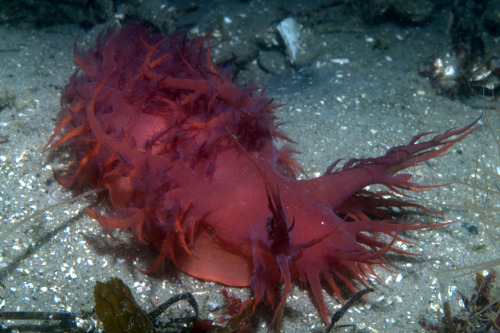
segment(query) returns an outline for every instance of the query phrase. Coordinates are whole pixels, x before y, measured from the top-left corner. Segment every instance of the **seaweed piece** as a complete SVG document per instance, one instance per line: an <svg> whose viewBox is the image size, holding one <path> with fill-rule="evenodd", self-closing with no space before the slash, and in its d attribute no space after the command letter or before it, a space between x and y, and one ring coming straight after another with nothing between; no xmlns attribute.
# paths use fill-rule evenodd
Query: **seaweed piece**
<svg viewBox="0 0 500 333"><path fill-rule="evenodd" d="M227 312L230 317L227 321L226 326L216 331L217 333L242 332L247 332L251 327L250 318L253 312L252 310L254 303L251 299L243 302L233 294L228 294L226 290L223 288L222 293L224 297L229 303L227 308ZM277 329L276 332L280 332Z"/></svg>
<svg viewBox="0 0 500 333"><path fill-rule="evenodd" d="M438 323L429 323L424 316L420 316L419 323L422 328L429 332L449 333L460 332L498 332L500 329L500 308L498 299L490 295L490 291L497 276L497 272L493 271L484 275L480 273L476 274L476 286L470 297L466 297L462 292L458 292L462 299L464 307L457 315L452 316L449 302L443 302L443 309L444 315L441 319L441 311L438 312Z"/></svg>
<svg viewBox="0 0 500 333"><path fill-rule="evenodd" d="M166 328L178 323L187 324L194 322L198 319L199 310L198 305L195 298L189 293L182 293L172 297L155 309L149 312L147 316L154 326L158 328ZM187 300L189 304L194 310L194 314L193 316L173 318L169 318L167 322L160 322L157 318L171 306L176 303L183 300Z"/></svg>
<svg viewBox="0 0 500 333"><path fill-rule="evenodd" d="M224 327L218 327L212 332L219 333L229 333L236 332L240 333L247 332L251 332L249 320L253 312L252 310L253 306L253 301L250 300L242 304L242 309L237 313L231 316ZM277 329L276 332L280 332Z"/></svg>
<svg viewBox="0 0 500 333"><path fill-rule="evenodd" d="M352 305L357 301L363 297L366 293L372 292L375 290L372 288L365 288L356 293L353 297L338 310L334 313L331 319L329 326L326 328L325 333L330 333L335 325L343 316Z"/></svg>
<svg viewBox="0 0 500 333"><path fill-rule="evenodd" d="M114 278L105 283L97 281L94 288L95 308L95 312L100 321L101 321L106 332L111 333L115 332L132 333L136 333L145 332L143 333L155 332L154 328L151 324L145 311L138 306L129 288L119 278Z"/></svg>
<svg viewBox="0 0 500 333"><path fill-rule="evenodd" d="M85 332L87 333L96 332L97 322L90 318L69 312L38 312L22 311L10 312L0 312L0 321L6 320L9 321L19 321L20 323L9 324L8 328L2 324L0 326L0 332L76 332Z"/></svg>

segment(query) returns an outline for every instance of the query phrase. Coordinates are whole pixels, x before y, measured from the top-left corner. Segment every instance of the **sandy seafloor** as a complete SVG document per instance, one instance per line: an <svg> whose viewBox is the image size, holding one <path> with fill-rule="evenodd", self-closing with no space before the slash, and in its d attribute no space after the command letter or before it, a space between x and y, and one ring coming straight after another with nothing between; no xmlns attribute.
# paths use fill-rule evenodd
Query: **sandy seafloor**
<svg viewBox="0 0 500 333"><path fill-rule="evenodd" d="M275 111L289 137L297 141L300 161L309 175L317 175L338 158L379 156L394 145L407 143L414 134L431 130L441 132L451 127L467 125L482 113L481 107L437 95L426 79L419 77L417 67L431 56L451 50L449 38L444 33L448 13L442 12L428 26L404 27L390 22L369 28L352 20L340 21L337 31L319 36L316 41L317 55L304 65L260 76L259 80L267 84L267 93L284 106ZM229 288L189 277L169 265L166 274L143 275L135 267L146 268L154 261L154 252L147 247L131 240L128 233L105 231L83 211L96 200L92 197L52 209L31 220L8 236L0 246L0 311L53 311L90 312L93 306L93 288L96 282L119 276L130 288L139 304L148 311L152 308L151 297L161 302L180 292L192 292L200 304L202 318L218 317L211 310L224 304L220 291L223 287L245 300L252 296L250 289ZM63 25L41 28L2 25L0 29L0 88L15 95L11 105L0 111L0 230L3 234L15 223L38 210L71 197L53 178L52 169L62 167L56 156L41 153L57 121L60 94L75 67L72 56L75 38L84 39L102 29L103 25L95 27L89 32L75 25ZM374 281L375 292L367 296L370 304L361 302L347 312L338 324L352 324L361 332L422 332L417 319L423 315L431 322L435 322L443 302L450 301L453 313L458 313L461 303L457 290L469 296L475 283L471 275L459 277L459 273L448 274L438 271L489 260L499 255L498 246L492 245L480 220L466 211L444 206L445 218L459 222L444 227L405 233L406 238L417 244L401 246L423 256L400 258L389 266L393 272L375 268L384 283ZM415 181L426 184L444 183L450 180L471 182L477 157L480 163L479 177L486 177L483 170L488 168L496 172L500 162L492 138L485 129L481 129L449 150L449 155L425 164L415 170ZM308 291L295 285L286 305L283 332L323 332L324 328ZM231 18L225 23L231 37L213 48L214 59L230 43L253 37L237 22L267 13L265 4L257 2L258 6L243 4L218 8L222 16ZM423 194L417 201L435 208L439 205L461 205L472 200L472 193L465 187L449 186ZM256 332L267 332L273 309L263 304L254 318ZM390 45L387 50L375 49L371 39L383 38ZM324 292L329 309L339 309L339 302ZM410 220L439 221L435 216L407 216ZM335 63L334 58L348 58L347 64ZM262 20L271 30L277 22ZM191 31L201 34L208 30L204 27ZM350 333L353 327L339 329Z"/></svg>

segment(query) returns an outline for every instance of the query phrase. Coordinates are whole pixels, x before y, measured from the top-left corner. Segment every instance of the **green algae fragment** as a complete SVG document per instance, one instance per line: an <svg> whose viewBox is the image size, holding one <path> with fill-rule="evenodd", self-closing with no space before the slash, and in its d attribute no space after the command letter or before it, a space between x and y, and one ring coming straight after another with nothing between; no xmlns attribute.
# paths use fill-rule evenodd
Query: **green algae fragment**
<svg viewBox="0 0 500 333"><path fill-rule="evenodd" d="M96 315L102 323L106 333L139 333L143 332L147 333L155 331L148 319L146 312L139 307L134 298L129 288L119 278L114 278L104 283L97 281L94 288L95 310Z"/></svg>

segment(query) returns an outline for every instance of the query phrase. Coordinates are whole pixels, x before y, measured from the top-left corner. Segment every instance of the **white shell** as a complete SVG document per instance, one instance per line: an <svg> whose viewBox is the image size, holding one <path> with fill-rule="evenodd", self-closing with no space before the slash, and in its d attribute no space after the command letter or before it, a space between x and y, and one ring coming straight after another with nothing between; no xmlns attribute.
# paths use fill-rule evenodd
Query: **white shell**
<svg viewBox="0 0 500 333"><path fill-rule="evenodd" d="M300 27L294 19L289 17L280 22L277 26L277 28L287 48L288 53L290 62L294 64L296 60L297 51L299 50L300 46Z"/></svg>

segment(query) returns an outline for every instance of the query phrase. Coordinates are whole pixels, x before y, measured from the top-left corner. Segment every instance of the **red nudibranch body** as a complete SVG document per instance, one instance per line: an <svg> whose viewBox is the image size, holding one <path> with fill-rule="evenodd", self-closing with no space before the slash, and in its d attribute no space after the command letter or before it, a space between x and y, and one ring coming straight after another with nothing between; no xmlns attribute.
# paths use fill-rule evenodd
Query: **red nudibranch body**
<svg viewBox="0 0 500 333"><path fill-rule="evenodd" d="M100 35L94 50L82 51L75 48L75 58L79 69L71 78L62 96L61 119L47 145L48 149L62 145L71 147L78 166L57 179L65 188L78 188L89 185L96 189L106 189L110 200L110 211L104 215L92 210L87 211L105 228L130 229L141 242L150 243L160 254L150 271L155 270L166 260L170 260L181 270L195 277L233 286L252 286L256 305L265 297L273 305L275 301L275 289L284 283L285 288L277 309L283 306L293 280L310 287L323 321L328 323L327 308L323 300L321 283L326 282L341 299L340 285L356 291L355 280L364 284L374 274L373 265L384 265L383 254L389 251L405 253L392 245L400 239L397 232L430 227L391 219L390 212L408 207L426 208L398 198L398 189L419 190L427 187L410 182L411 175L398 172L440 155L455 143L473 131L473 123L461 129L450 130L427 141L416 142L426 134L417 135L406 145L395 147L379 158L352 159L341 167L331 166L321 177L298 181L294 176L300 168L293 159L291 151L277 149L272 142L276 138L288 140L278 129L273 112L272 101L254 88L235 88L231 82L230 75L212 64L205 38L188 39L185 33L165 35L136 23L127 23L120 29L109 29ZM384 184L390 191L376 193L364 189L370 184ZM390 240L378 238L376 234L388 235Z"/></svg>

